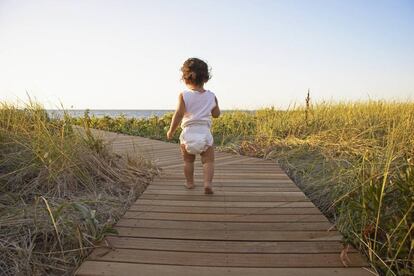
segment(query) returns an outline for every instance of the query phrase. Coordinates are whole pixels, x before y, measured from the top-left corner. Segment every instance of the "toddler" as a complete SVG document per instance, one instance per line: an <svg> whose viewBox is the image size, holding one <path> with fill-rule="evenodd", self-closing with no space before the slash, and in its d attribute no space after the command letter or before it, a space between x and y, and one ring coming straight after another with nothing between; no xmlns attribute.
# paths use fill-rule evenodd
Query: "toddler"
<svg viewBox="0 0 414 276"><path fill-rule="evenodd" d="M190 189L194 188L194 163L196 154L200 154L203 166L204 180L204 190L205 194L213 194L212 185L212 181L214 173L214 157L213 138L210 131L211 123L211 117L218 118L220 114L217 98L214 93L204 88L204 84L210 79L209 69L207 63L200 59L196 58L190 58L184 62L181 69L182 73L182 79L185 83L188 89L179 94L178 105L176 110L173 116L171 125L167 135L168 140L172 138L181 121L182 132L180 136L180 147L184 162L184 174L186 178L186 187Z"/></svg>

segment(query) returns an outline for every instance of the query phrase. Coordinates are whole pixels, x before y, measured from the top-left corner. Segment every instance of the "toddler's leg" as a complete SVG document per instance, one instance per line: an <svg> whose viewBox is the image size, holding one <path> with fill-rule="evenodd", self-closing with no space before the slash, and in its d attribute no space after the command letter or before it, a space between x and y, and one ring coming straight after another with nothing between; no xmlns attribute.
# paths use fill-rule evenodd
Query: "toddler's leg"
<svg viewBox="0 0 414 276"><path fill-rule="evenodd" d="M212 186L212 182L214 174L214 149L211 145L206 151L201 154L201 160L203 164L204 183L205 193L208 194L213 194Z"/></svg>
<svg viewBox="0 0 414 276"><path fill-rule="evenodd" d="M190 154L186 151L185 146L186 145L180 145L181 150L184 162L184 173L186 180L186 187L190 189L194 188L194 167L195 155Z"/></svg>
<svg viewBox="0 0 414 276"><path fill-rule="evenodd" d="M186 182L187 188L191 188L190 189L194 187L194 162L184 161L184 174L186 178Z"/></svg>

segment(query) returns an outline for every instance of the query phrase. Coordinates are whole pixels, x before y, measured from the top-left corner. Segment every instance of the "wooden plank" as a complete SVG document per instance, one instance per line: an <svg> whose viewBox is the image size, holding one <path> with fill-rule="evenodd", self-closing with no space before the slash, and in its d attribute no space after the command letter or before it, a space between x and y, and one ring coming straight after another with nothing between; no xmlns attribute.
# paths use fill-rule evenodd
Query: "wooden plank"
<svg viewBox="0 0 414 276"><path fill-rule="evenodd" d="M238 175L238 173L241 173L244 177L244 175L251 176L256 176L256 175L260 178L269 178L266 176L273 176L273 175L277 177L286 178L288 177L284 172L275 168L269 168L265 169L262 167L257 167L258 172L256 172L256 168L249 166L245 168L234 169L230 166L228 167L224 166L220 166L220 168L215 169L215 173L216 172L220 173L220 176L233 175ZM176 169L174 170L169 170L167 175L170 176L179 176L181 171ZM202 173L203 168L201 167L203 166L195 166L195 172L200 173Z"/></svg>
<svg viewBox="0 0 414 276"><path fill-rule="evenodd" d="M294 202L305 202L310 200L302 193L300 194L285 194L266 196L238 196L214 195L206 196L201 194L197 195L158 195L148 194L144 193L140 198L145 199L171 200L180 201L211 201L216 202L214 201L225 202L223 201L232 202L273 202L277 201Z"/></svg>
<svg viewBox="0 0 414 276"><path fill-rule="evenodd" d="M223 276L251 276L255 275L266 276L339 276L375 276L365 268L305 268L257 268L224 267L206 266L182 266L168 265L131 263L117 262L93 261L86 261L79 269L75 275L84 276L158 276L162 275L175 276L191 276L195 275L195 270L197 276L210 276L214 275Z"/></svg>
<svg viewBox="0 0 414 276"><path fill-rule="evenodd" d="M222 177L222 175L216 172L214 175L214 179L217 180L228 182L245 182L249 183L257 181L262 182L272 183L276 183L284 181L292 182L291 178L286 177L270 178L262 178L260 177L248 179L249 178L243 178L234 176L231 178L226 178ZM176 175L169 177L166 176L167 172L164 173L166 174L158 176L157 179L168 179L169 181L186 179L183 177L185 176ZM202 176L202 172L201 171L197 173L194 174L197 176ZM169 171L168 174L170 174Z"/></svg>
<svg viewBox="0 0 414 276"><path fill-rule="evenodd" d="M245 174L242 176L238 176L245 180L289 180L291 179L286 176L275 174ZM238 178L237 174L216 174L214 179L218 179L220 180L225 179L229 179L233 180ZM161 179L165 178L172 179L180 180L185 178L182 175L179 174L175 175L162 176ZM199 172L201 173L195 173L195 177L201 177L203 173Z"/></svg>
<svg viewBox="0 0 414 276"><path fill-rule="evenodd" d="M244 166L224 165L219 166L215 166L215 172L217 172L221 174L229 174L240 173L244 175L245 174L254 174L263 173L279 175L279 176L286 175L283 170L274 165L268 166L258 165L256 166L251 164L247 164ZM199 166L195 166L195 170L198 172L202 172L203 168L201 165ZM169 174L176 174L179 170L175 169L175 170L168 171ZM216 159L216 161L219 161L224 159ZM227 156L225 160L228 160Z"/></svg>
<svg viewBox="0 0 414 276"><path fill-rule="evenodd" d="M297 188L297 186L291 182L275 183L268 183L264 182L262 183L258 182L254 183L232 182L228 182L219 180L213 180L213 185L212 183L213 188L216 187L220 187L232 189L243 188L284 188L288 187ZM156 182L150 184L149 187L161 186L165 188L172 186L178 186L183 187L185 180L165 181L166 180L161 181L157 180ZM203 185L203 181L200 179L195 179L195 185L201 188Z"/></svg>
<svg viewBox="0 0 414 276"><path fill-rule="evenodd" d="M198 230L224 230L231 231L235 230L254 231L321 231L336 230L330 222L298 222L294 223L280 222L222 222L200 221L186 221L184 224L182 221L172 220L131 219L126 218L122 218L117 222L116 227L143 228L187 229Z"/></svg>
<svg viewBox="0 0 414 276"><path fill-rule="evenodd" d="M266 185L266 187L275 187L278 185L283 185L292 184L296 185L289 179L284 180L266 179L257 179L251 180L241 179L222 179L218 176L216 176L213 180L213 186L215 182L216 183L223 184L230 186L241 186L241 185L245 186ZM158 177L154 180L154 184L161 184L180 183L184 183L185 180L184 177L180 178L172 179L174 178L164 178Z"/></svg>
<svg viewBox="0 0 414 276"><path fill-rule="evenodd" d="M266 215L258 214L207 214L185 213L172 213L150 212L127 211L123 217L131 219L147 219L168 220L203 221L212 221L235 222L328 222L327 218L321 214L306 214L302 215L292 214L285 215L277 214L264 214Z"/></svg>
<svg viewBox="0 0 414 276"><path fill-rule="evenodd" d="M88 260L111 261L124 262L160 264L196 266L209 266L212 262L216 266L247 267L300 267L304 268L309 267L343 267L339 253L298 254L259 254L253 253L249 254L231 253L215 253L193 252L162 251L158 250L120 249L116 249L96 248L88 258ZM352 253L348 253L349 263L349 267L359 267L368 265L359 254Z"/></svg>
<svg viewBox="0 0 414 276"><path fill-rule="evenodd" d="M148 205L143 205L133 204L129 210L130 211L153 212L176 213L188 213L211 214L245 214L243 215L252 214L285 214L283 215L292 214L320 214L320 211L316 208L312 207L302 208L304 207L292 208L280 208L274 207L268 208L246 207L242 208L210 207L203 207L195 206L191 207L185 206L170 206Z"/></svg>
<svg viewBox="0 0 414 276"><path fill-rule="evenodd" d="M236 187L238 188L232 187L228 187L221 185L214 185L214 189L217 191L229 192L233 191L244 192L282 192L297 191L301 190L296 186L291 185L287 185L284 187ZM146 190L147 192L151 191L166 190L164 191L179 190L185 190L183 183L173 185L161 185L153 184L149 185ZM203 191L203 186L197 184L193 191Z"/></svg>
<svg viewBox="0 0 414 276"><path fill-rule="evenodd" d="M271 195L280 196L302 196L304 192L298 191L242 191L235 191L235 189L228 191L224 191L220 189L215 189L214 191L216 195L233 196L273 196ZM187 195L191 196L195 195L200 194L200 191L204 192L200 188L188 190L184 188L180 190L159 190L153 191L155 190L146 190L145 194L148 195Z"/></svg>
<svg viewBox="0 0 414 276"><path fill-rule="evenodd" d="M314 207L313 203L309 201L297 202L278 201L264 202L235 202L213 201L181 200L173 200L151 199L146 199L141 197L134 205L149 205L172 206L196 206L219 207L233 207L237 208L252 207L279 207L284 208L307 207Z"/></svg>
<svg viewBox="0 0 414 276"><path fill-rule="evenodd" d="M195 240L193 239L210 240L229 240L252 241L341 241L342 239L341 235L336 231L261 231L235 230L231 231L223 230L203 230L181 229L142 228L117 227L117 229L119 236L130 237L166 238L171 239L188 239Z"/></svg>
<svg viewBox="0 0 414 276"><path fill-rule="evenodd" d="M109 237L102 243L103 247L107 244L113 248L128 249L160 250L169 251L202 252L235 253L300 253L304 254L319 253L335 253L339 254L343 249L343 245L339 242L290 242L236 241L216 241L194 240L157 239L147 238L110 237ZM348 252L357 252L354 248Z"/></svg>

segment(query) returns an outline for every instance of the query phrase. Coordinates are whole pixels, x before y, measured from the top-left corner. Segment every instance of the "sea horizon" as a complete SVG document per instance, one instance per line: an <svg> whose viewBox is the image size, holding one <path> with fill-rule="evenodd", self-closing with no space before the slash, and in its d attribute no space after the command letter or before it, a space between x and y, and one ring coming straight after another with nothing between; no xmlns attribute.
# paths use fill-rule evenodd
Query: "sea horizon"
<svg viewBox="0 0 414 276"><path fill-rule="evenodd" d="M64 109L66 110L58 109L46 109L49 116L56 117L62 117L65 111L71 116L74 117L83 117L87 110L90 116L99 117L109 116L110 117L124 116L127 118L148 118L154 116L160 117L165 115L165 114L174 112L176 110L170 109ZM253 112L256 110L242 110L236 109L239 111L249 112ZM233 110L221 110L224 112L235 111Z"/></svg>
<svg viewBox="0 0 414 276"><path fill-rule="evenodd" d="M47 113L51 116L57 117L61 117L66 111L70 116L75 117L83 117L86 111L88 112L90 116L99 117L103 117L107 116L111 117L124 116L127 118L147 118L152 116L156 116L160 117L170 112L174 112L174 110L164 109L68 109L64 110L58 109L46 109Z"/></svg>

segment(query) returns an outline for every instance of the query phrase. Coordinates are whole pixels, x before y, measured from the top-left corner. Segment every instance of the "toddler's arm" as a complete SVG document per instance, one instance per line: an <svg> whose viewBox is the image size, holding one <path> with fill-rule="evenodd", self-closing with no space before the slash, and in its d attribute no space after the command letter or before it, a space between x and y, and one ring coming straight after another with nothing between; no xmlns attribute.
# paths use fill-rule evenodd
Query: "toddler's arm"
<svg viewBox="0 0 414 276"><path fill-rule="evenodd" d="M180 93L176 110L173 116L171 124L168 132L167 133L167 139L171 139L172 138L182 119L184 115L185 111L185 106L182 93Z"/></svg>
<svg viewBox="0 0 414 276"><path fill-rule="evenodd" d="M213 118L217 118L219 117L221 112L220 113L220 109L219 107L217 98L215 97L216 106L212 109L211 113Z"/></svg>

